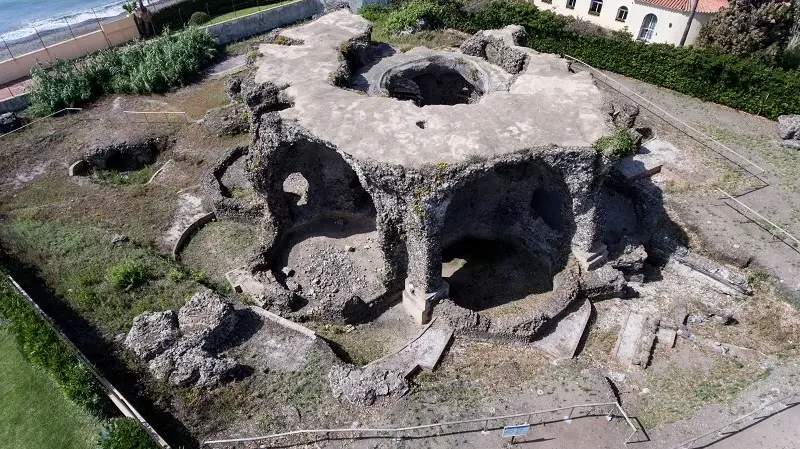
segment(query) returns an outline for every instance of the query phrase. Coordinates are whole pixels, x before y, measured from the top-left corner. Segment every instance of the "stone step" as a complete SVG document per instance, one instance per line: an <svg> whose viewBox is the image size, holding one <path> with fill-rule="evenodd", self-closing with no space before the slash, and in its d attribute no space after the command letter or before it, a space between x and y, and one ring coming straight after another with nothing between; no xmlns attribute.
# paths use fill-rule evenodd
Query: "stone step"
<svg viewBox="0 0 800 449"><path fill-rule="evenodd" d="M571 309L571 312L559 320L541 334L539 338L534 342L534 346L543 350L558 359L568 359L574 357L576 351L584 334L591 316L592 306L590 300L586 300Z"/></svg>

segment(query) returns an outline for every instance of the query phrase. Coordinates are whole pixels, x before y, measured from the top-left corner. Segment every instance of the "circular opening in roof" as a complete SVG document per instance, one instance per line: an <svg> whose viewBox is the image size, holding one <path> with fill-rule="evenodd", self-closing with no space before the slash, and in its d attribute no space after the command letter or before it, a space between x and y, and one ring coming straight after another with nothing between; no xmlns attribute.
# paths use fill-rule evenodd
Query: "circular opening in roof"
<svg viewBox="0 0 800 449"><path fill-rule="evenodd" d="M411 101L418 106L467 104L477 102L485 92L485 77L477 67L462 58L427 58L402 65L387 71L383 78L383 86L390 97L405 101Z"/></svg>

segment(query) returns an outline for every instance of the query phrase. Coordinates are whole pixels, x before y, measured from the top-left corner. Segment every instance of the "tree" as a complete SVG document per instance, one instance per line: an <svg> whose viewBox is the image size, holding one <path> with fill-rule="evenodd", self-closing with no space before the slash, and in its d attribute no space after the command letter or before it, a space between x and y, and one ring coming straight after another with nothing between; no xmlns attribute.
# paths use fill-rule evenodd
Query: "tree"
<svg viewBox="0 0 800 449"><path fill-rule="evenodd" d="M701 30L697 45L722 52L743 56L752 56L778 63L790 39L795 17L791 0L730 0L728 8L714 15Z"/></svg>

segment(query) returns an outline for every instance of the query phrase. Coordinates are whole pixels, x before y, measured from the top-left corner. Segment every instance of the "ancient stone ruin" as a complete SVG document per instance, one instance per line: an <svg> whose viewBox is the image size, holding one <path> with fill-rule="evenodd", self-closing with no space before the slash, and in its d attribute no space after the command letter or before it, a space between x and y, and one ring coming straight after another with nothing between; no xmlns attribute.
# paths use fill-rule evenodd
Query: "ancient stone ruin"
<svg viewBox="0 0 800 449"><path fill-rule="evenodd" d="M217 176L205 183L221 208L220 215L241 210L264 225L264 246L250 268L254 272L270 272L270 280L300 296L317 315L350 322L366 316L392 293L401 289L403 305L417 323L427 323L439 302L452 296L442 271L443 254L466 240L481 240L509 246L528 261L540 283L540 293L557 290L542 302L544 308L505 326L527 328L530 333L564 309L578 293L580 273L603 264L607 253L601 230L601 181L611 166L591 145L600 137L614 132L616 126L632 126L635 115L626 104L615 104L596 86L589 73L572 74L563 60L521 47L526 35L520 26L482 32L465 42L460 51L443 51L418 48L402 54L370 41L371 24L359 16L340 11L281 33L300 45L261 45L252 80L241 83L253 115L254 142L246 155L248 177L260 205L257 214L244 205L231 207ZM334 226L329 221L361 226L374 235L373 266L363 289L371 295L309 295L318 279L305 280L281 270L296 236L316 227ZM602 273L603 281L618 291L623 281L619 272ZM347 283L347 269L340 280Z"/></svg>
<svg viewBox="0 0 800 449"><path fill-rule="evenodd" d="M396 358L361 368L339 364L328 376L335 395L355 403L372 404L377 397L407 389L406 377L420 367L433 368L453 333L487 339L537 345L558 357L572 357L591 314L590 300L630 294L625 282L640 277L647 257L668 257L683 247L660 231L663 213L660 190L594 146L600 138L624 131L638 142L643 135L635 127L639 108L601 89L588 72L575 73L564 59L524 48L525 30L516 26L479 32L455 51L417 48L404 53L371 41L371 23L342 9L300 26L281 31L276 43L261 44L249 75L231 82L230 93L244 100L253 140L250 146L230 149L204 178L201 191L219 218L258 224L262 241L247 266L227 273L232 287L287 323L310 321L351 325L371 320L401 300L411 326L437 321L429 336L397 353ZM191 354L193 381L233 374L234 366L202 344L184 352L185 325L170 315L139 317L127 340L156 374ZM146 325L160 329L142 351L135 335ZM185 385L188 374L165 370L161 377ZM578 333L565 339L555 330L574 327Z"/></svg>

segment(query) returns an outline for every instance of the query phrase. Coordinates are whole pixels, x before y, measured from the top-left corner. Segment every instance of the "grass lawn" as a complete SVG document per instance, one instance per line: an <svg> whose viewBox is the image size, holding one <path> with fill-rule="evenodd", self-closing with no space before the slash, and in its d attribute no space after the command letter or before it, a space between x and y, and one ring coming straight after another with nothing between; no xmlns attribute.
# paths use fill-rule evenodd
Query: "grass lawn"
<svg viewBox="0 0 800 449"><path fill-rule="evenodd" d="M0 424L0 449L35 449L52 448L75 449L92 449L96 447L96 440L99 430L99 423L80 407L67 399L50 376L44 371L33 367L18 351L12 335L0 324Z"/></svg>
<svg viewBox="0 0 800 449"><path fill-rule="evenodd" d="M226 21L232 19L252 14L286 4L296 0L287 0L281 2L265 5L242 9L237 11L217 16L212 18L206 25L210 25Z"/></svg>

